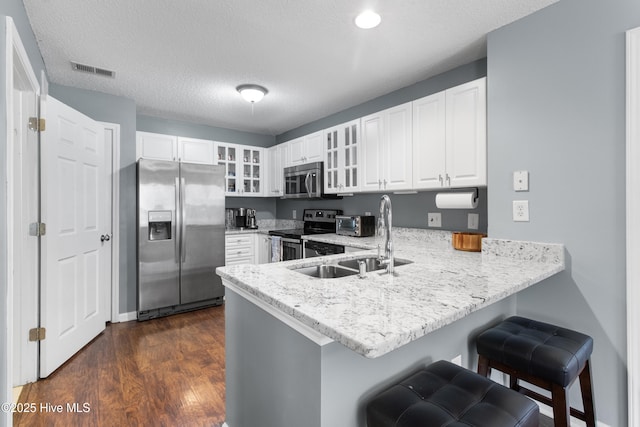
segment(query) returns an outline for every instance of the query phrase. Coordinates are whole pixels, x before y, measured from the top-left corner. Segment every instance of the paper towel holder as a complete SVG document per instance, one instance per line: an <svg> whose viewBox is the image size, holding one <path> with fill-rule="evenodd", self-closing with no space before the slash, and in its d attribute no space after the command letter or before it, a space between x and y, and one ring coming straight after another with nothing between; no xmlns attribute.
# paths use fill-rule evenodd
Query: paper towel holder
<svg viewBox="0 0 640 427"><path fill-rule="evenodd" d="M435 200L437 209L474 209L477 207L479 199L479 187L469 187L467 188L461 188L456 191L441 193L436 194ZM462 199L461 199L457 196L462 196Z"/></svg>
<svg viewBox="0 0 640 427"><path fill-rule="evenodd" d="M477 187L469 187L471 188L463 189L459 189L461 190L460 192L466 191L473 190L474 193L473 198L473 203L478 202L479 198L479 188Z"/></svg>

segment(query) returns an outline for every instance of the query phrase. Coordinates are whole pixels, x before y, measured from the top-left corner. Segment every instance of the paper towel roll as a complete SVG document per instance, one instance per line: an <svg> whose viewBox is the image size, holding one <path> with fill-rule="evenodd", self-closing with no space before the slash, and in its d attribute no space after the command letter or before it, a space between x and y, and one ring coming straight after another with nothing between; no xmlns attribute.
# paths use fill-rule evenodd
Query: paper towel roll
<svg viewBox="0 0 640 427"><path fill-rule="evenodd" d="M453 192L451 193L438 193L435 200L437 208L442 209L475 209L478 203L477 192Z"/></svg>

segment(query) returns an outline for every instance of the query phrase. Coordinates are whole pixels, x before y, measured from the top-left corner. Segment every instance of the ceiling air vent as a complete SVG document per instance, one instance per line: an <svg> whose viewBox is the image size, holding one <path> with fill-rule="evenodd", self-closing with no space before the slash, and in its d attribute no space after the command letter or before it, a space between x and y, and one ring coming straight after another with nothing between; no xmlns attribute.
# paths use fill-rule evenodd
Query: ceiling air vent
<svg viewBox="0 0 640 427"><path fill-rule="evenodd" d="M115 72L113 71L100 68L88 65L72 62L71 62L73 70L87 73L99 75L107 77L115 78Z"/></svg>

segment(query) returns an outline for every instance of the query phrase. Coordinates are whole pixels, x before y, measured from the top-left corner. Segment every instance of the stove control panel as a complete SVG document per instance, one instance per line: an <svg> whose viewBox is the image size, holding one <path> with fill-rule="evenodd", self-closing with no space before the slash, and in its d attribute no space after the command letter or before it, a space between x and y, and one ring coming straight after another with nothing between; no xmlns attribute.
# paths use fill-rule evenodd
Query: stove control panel
<svg viewBox="0 0 640 427"><path fill-rule="evenodd" d="M327 222L331 222L336 223L336 215L342 215L342 210L315 209L305 209L303 216L304 221Z"/></svg>

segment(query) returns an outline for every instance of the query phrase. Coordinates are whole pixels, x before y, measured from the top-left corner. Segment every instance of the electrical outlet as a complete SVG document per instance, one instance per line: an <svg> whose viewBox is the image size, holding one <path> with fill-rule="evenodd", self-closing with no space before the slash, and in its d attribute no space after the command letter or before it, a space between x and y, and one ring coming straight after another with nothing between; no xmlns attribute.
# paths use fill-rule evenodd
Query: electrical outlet
<svg viewBox="0 0 640 427"><path fill-rule="evenodd" d="M479 214L475 213L469 213L468 216L468 229L478 229L479 227Z"/></svg>
<svg viewBox="0 0 640 427"><path fill-rule="evenodd" d="M513 211L512 213L513 217L513 221L518 222L529 222L529 204L528 200L523 200L517 201L513 200Z"/></svg>
<svg viewBox="0 0 640 427"><path fill-rule="evenodd" d="M442 226L441 221L441 213L428 213L428 226L431 227L440 227Z"/></svg>
<svg viewBox="0 0 640 427"><path fill-rule="evenodd" d="M297 219L297 212L294 208L294 210L292 210L292 219L295 219L293 220Z"/></svg>

